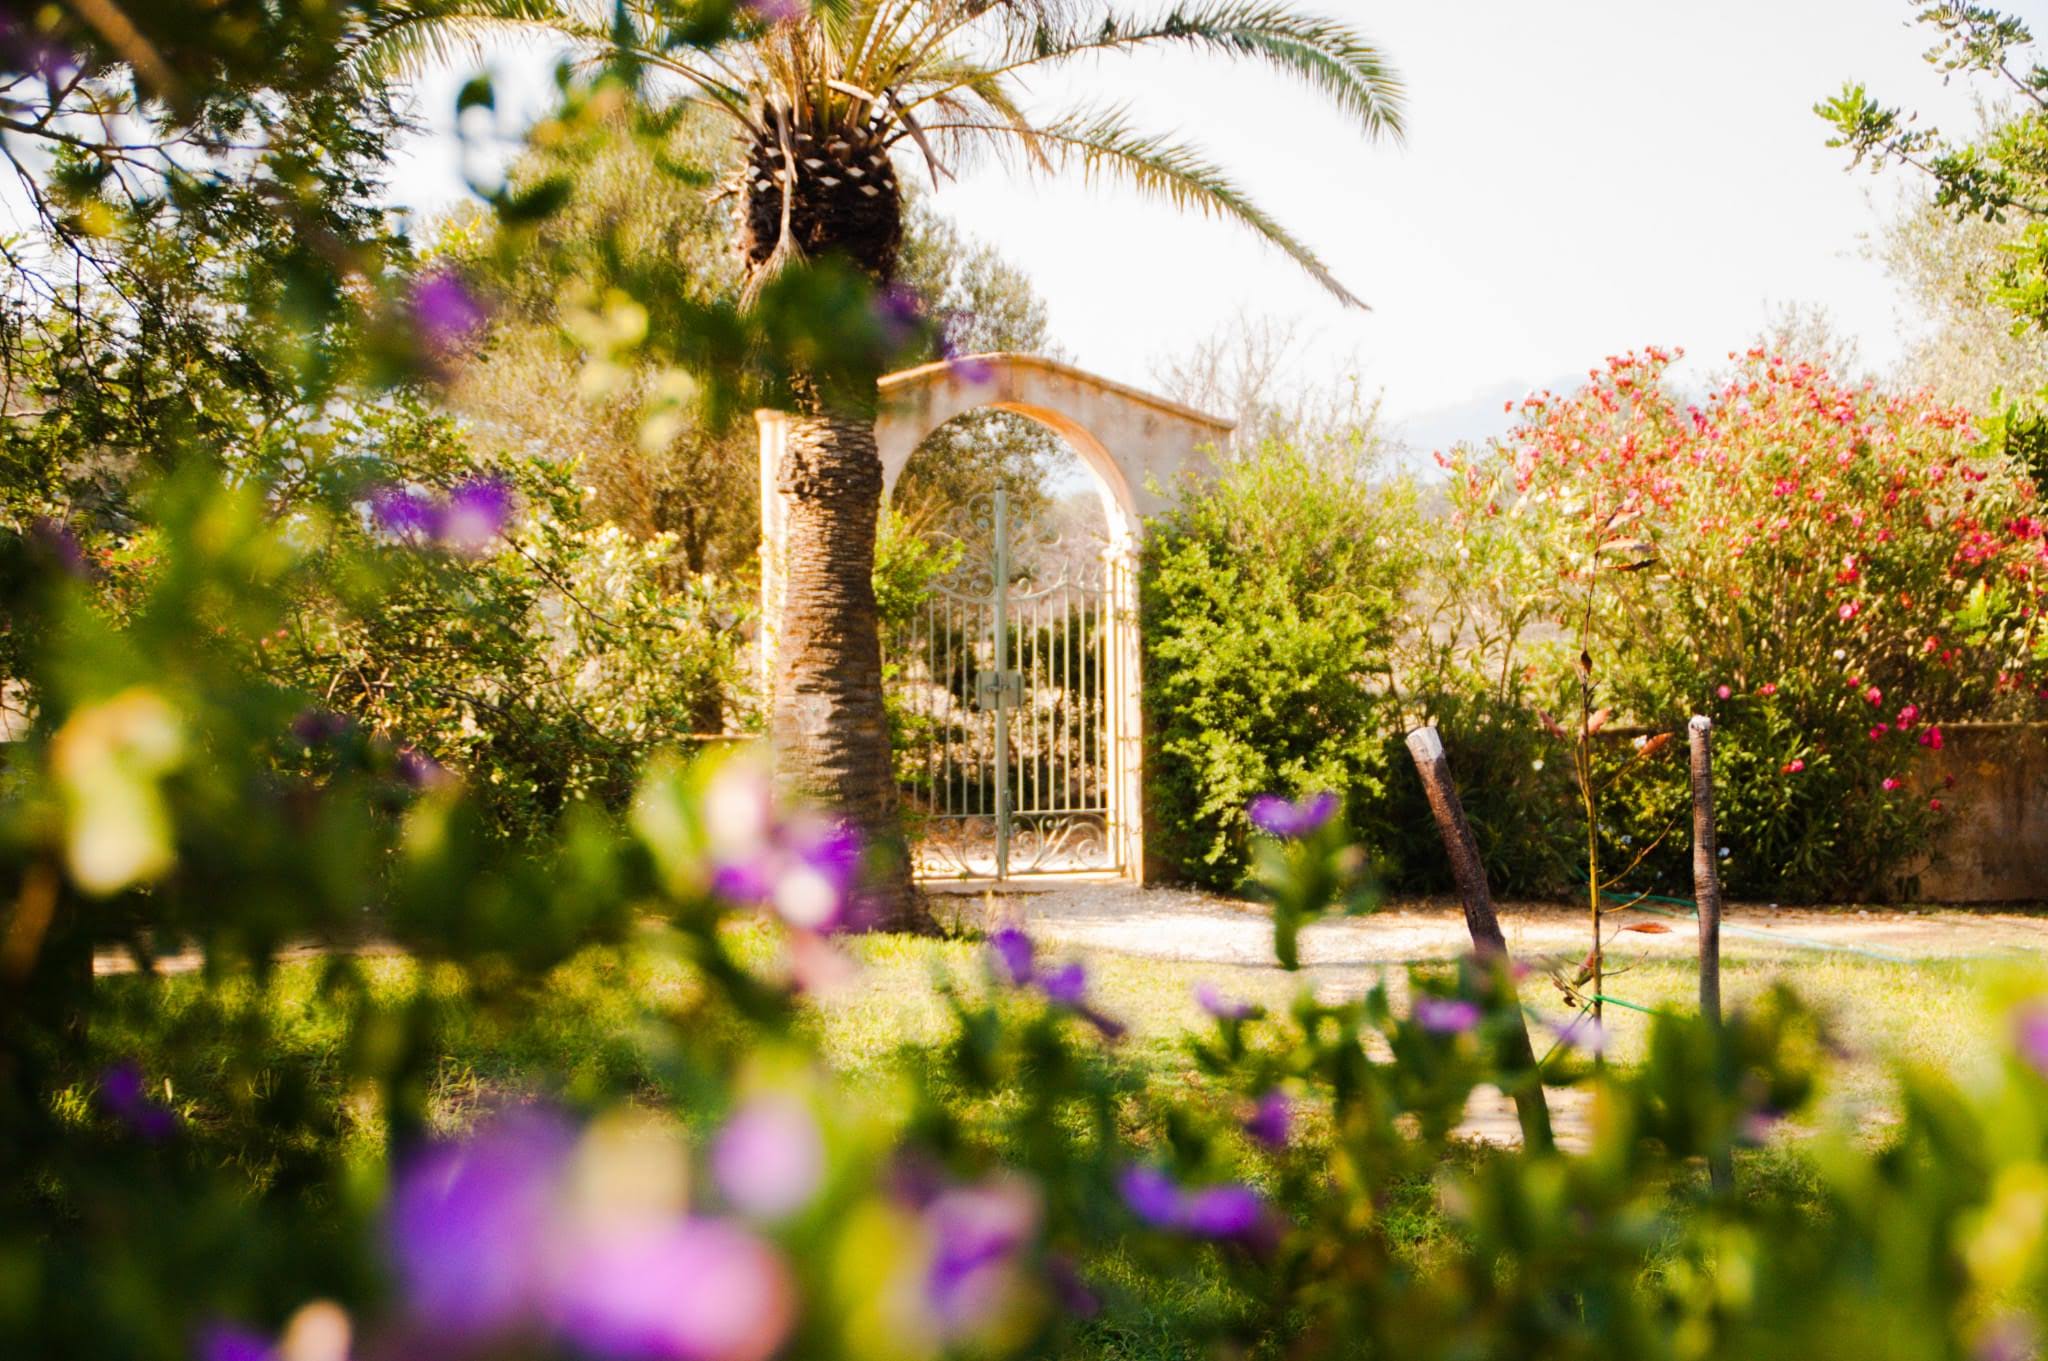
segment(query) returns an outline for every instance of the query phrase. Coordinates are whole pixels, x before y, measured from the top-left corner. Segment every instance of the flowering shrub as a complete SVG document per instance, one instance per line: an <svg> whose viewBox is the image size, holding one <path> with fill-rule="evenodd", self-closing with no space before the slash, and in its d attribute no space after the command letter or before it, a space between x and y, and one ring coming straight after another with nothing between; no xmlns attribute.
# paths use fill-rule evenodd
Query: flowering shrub
<svg viewBox="0 0 2048 1361"><path fill-rule="evenodd" d="M2028 1336L2048 1257L2036 1210L2048 1160L2048 1024L2033 990L2014 993L2012 1059L1981 1093L1907 1073L1895 1151L1832 1143L1797 1189L1763 1176L1732 1197L1706 1191L1695 1166L1807 1112L1827 1047L1818 1021L1780 994L1712 1026L1660 1016L1640 1068L1589 1070L1603 1038L1584 1018L1558 1028L1545 1081L1601 1085L1589 1149L1454 1153L1451 1137L1477 1084L1514 1082L1503 1051L1519 1005L1508 973L1466 965L1338 1001L1302 995L1274 1014L1204 986L1188 1081L1156 1087L1121 1061L1124 1027L1092 991L1086 968L1009 929L990 937L978 968L941 981L949 1022L935 1046L849 1079L820 1056L804 998L856 966L836 934L861 916L860 849L840 826L779 802L747 756L657 761L620 817L586 805L554 839L508 840L457 774L415 788L370 750L304 774L291 758L308 702L248 660L292 604L312 550L253 495L184 485L153 507L166 567L122 616L61 570L6 577L11 618L35 640L37 717L0 793L0 888L9 989L0 995L1 1351L199 1361L436 1355L678 1361L1119 1354L1140 1328L1177 1353L1284 1350L1307 1356L1950 1356ZM533 1011L575 961L663 970L662 986L614 999L615 1038L639 1063L522 1071L514 1090L435 1129L427 1105L448 1036ZM1312 796L1252 810L1259 878L1295 923L1352 903L1363 855L1341 837L1335 800ZM319 1060L294 1039L308 1002L277 994L276 950L320 942L321 1022L343 1032ZM152 961L189 944L206 966L183 984L148 974L114 989L80 968L95 950ZM419 962L402 976L349 950L369 933ZM1403 1225L1418 1212L1438 1227L1418 1254Z"/></svg>
<svg viewBox="0 0 2048 1361"><path fill-rule="evenodd" d="M1458 515L1465 524L1511 521L1544 547L1555 574L1550 597L1568 629L1590 599L1597 663L1626 715L1661 728L1695 712L1713 715L1724 742L1723 841L1734 849L1728 877L1737 892L1845 893L1870 887L1922 844L1934 810L1907 778L1916 748L1942 742L1942 723L1999 712L2031 712L2045 653L2033 629L2045 549L2032 486L1977 434L1967 413L1925 397L1846 385L1815 363L1752 349L1702 402L1686 403L1665 377L1674 355L1656 349L1615 358L1574 396L1536 395L1523 403L1521 425L1489 451L1446 459ZM1653 835L1677 793L1650 791L1635 836ZM1616 581L1609 569L1648 560L1653 568Z"/></svg>

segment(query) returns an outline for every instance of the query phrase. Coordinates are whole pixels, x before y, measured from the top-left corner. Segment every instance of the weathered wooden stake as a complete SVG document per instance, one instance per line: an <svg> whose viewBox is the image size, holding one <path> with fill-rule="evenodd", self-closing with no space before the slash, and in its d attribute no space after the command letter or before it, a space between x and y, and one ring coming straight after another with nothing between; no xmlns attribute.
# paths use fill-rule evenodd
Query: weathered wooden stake
<svg viewBox="0 0 2048 1361"><path fill-rule="evenodd" d="M1712 719L1697 715L1691 718L1688 726L1693 817L1693 867L1698 927L1700 1016L1718 1029L1722 1019L1719 965L1719 948L1722 906L1718 872L1718 852L1711 754ZM1730 1155L1723 1153L1709 1158L1710 1179L1717 1192L1729 1190L1734 1182Z"/></svg>
<svg viewBox="0 0 2048 1361"><path fill-rule="evenodd" d="M1554 1145L1549 1113L1526 1024L1515 991L1511 961L1492 900L1476 842L1465 815L1439 735L1433 726L1414 729L1406 738L1449 859L1478 962L1492 969L1501 986L1505 987L1516 1024L1504 1043L1505 1056L1521 1078L1514 1095L1525 1147L1547 1149Z"/></svg>

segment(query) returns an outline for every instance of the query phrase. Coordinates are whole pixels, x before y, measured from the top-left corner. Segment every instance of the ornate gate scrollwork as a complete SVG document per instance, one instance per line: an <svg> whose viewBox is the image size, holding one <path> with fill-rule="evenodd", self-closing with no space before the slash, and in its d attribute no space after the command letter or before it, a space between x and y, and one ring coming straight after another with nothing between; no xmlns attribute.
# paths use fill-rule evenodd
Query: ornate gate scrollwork
<svg viewBox="0 0 2048 1361"><path fill-rule="evenodd" d="M1127 570L1099 543L1077 545L1014 514L1005 490L976 496L956 513L943 535L959 552L955 566L935 582L906 635L891 639L890 691L899 729L898 775L911 819L918 873L927 876L1007 879L1018 875L1123 869L1117 825L1116 718L1123 650L1116 646L1119 573Z"/></svg>

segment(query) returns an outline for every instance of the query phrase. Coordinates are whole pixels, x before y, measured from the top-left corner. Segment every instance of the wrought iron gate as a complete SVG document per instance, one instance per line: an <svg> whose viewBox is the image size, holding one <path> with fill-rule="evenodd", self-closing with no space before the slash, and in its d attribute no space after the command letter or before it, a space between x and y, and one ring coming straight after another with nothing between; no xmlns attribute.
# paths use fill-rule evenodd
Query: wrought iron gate
<svg viewBox="0 0 2048 1361"><path fill-rule="evenodd" d="M1117 832L1117 703L1124 650L1116 646L1119 573L1125 571L1099 543L1075 545L1014 516L1007 494L998 488L963 507L943 536L960 558L930 591L905 635L891 639L890 688L900 736L897 770L912 825L918 871L923 875L1003 879L1022 874L1121 870L1122 838Z"/></svg>

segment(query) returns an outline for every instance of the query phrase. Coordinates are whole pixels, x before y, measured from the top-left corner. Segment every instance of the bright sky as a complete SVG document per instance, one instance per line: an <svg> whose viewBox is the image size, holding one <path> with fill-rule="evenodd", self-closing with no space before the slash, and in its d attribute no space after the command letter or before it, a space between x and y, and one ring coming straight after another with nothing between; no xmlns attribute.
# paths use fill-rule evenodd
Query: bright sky
<svg viewBox="0 0 2048 1361"><path fill-rule="evenodd" d="M1356 367L1409 440L1425 449L1502 429L1504 399L1571 381L1611 352L1653 343L1683 347L1704 366L1749 341L1783 303L1821 304L1878 367L1899 353L1900 300L1864 245L1895 203L1899 179L1847 173L1810 107L1852 77L1946 128L1967 133L1975 123L1966 87L1946 87L1920 57L1929 39L1895 0L1550 0L1465 0L1424 4L1324 0L1390 54L1409 87L1407 142L1366 147L1337 114L1265 72L1180 52L1096 61L1032 90L1045 106L1075 95L1128 98L1142 122L1196 142L1320 254L1373 311L1352 312L1326 297L1284 257L1232 225L1192 221L1108 187L1018 178L984 167L939 190L936 205L1024 267L1048 302L1054 331L1082 366L1144 386L1160 357L1211 331L1239 308L1305 320L1332 380ZM445 131L414 149L393 190L414 206L438 206L463 192ZM427 82L421 111L446 129L454 78ZM2048 0L2006 5L2048 34ZM530 102L540 87L531 56L512 62Z"/></svg>

